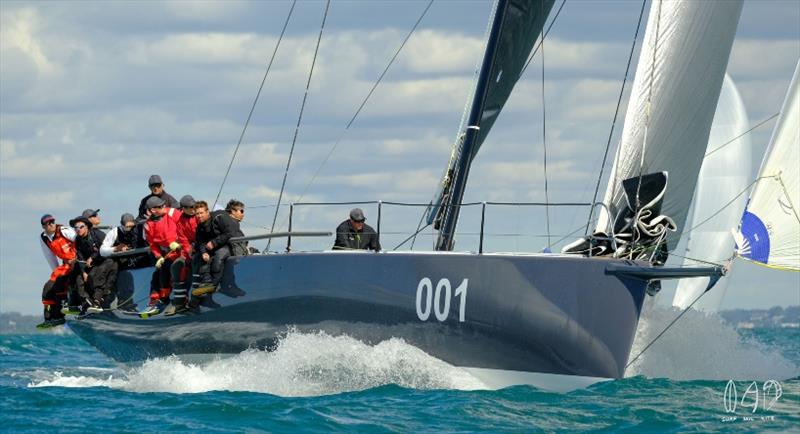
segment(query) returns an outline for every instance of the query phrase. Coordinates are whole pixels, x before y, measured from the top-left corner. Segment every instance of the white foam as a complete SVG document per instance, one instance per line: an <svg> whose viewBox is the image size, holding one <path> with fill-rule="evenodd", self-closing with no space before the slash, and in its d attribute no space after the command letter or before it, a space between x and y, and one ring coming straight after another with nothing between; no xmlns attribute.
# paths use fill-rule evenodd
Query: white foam
<svg viewBox="0 0 800 434"><path fill-rule="evenodd" d="M57 372L55 377L32 383L32 387L54 386L69 387L107 387L137 392L195 393L217 390L263 392L282 396L311 396L361 390L388 384L420 389L459 389L466 390L487 388L484 384L463 370L449 365L398 339L391 339L372 346L346 336L331 336L322 332L312 334L290 332L282 338L274 351L249 350L232 357L218 359L204 364L185 363L174 356L149 360L140 366L124 371L119 379L112 376L102 378L89 375L70 376Z"/></svg>
<svg viewBox="0 0 800 434"><path fill-rule="evenodd" d="M626 371L626 376L642 375L655 378L668 378L678 380L696 380L700 379L715 380L765 380L770 379L783 380L800 375L800 369L782 355L777 348L767 346L757 341L744 339L731 325L727 324L716 314L702 312L691 309L635 362ZM645 306L631 353L632 359L665 328L682 310L672 307L658 306L651 302Z"/></svg>

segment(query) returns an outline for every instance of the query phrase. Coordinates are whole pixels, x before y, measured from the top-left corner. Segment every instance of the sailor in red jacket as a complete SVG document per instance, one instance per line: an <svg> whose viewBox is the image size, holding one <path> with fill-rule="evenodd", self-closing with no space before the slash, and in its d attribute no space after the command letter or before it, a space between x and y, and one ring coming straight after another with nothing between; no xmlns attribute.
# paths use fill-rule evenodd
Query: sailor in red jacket
<svg viewBox="0 0 800 434"><path fill-rule="evenodd" d="M185 195L180 200L180 204L182 212L176 223L177 235L177 239L181 247L181 256L174 260L171 266L172 290L172 302L164 311L164 315L172 315L186 309L187 293L188 289L191 284L191 264L192 246L195 240L196 236L197 221L194 208L195 201L191 195Z"/></svg>
<svg viewBox="0 0 800 434"><path fill-rule="evenodd" d="M64 316L61 310L61 303L67 299L68 286L74 283L76 275L74 266L76 262L77 254L74 242L76 234L71 228L57 225L53 216L46 213L40 220L43 231L40 236L40 241L43 253L52 270L49 280L45 283L42 293L42 302L44 306L44 322L36 326L40 328L50 327L64 323Z"/></svg>
<svg viewBox="0 0 800 434"><path fill-rule="evenodd" d="M151 292L149 306L143 313L150 314L157 312L168 302L171 290L171 267L174 261L181 256L181 247L177 235L177 223L182 214L180 210L166 207L164 200L155 195L146 200L146 206L150 213L144 229L145 237L156 260L155 266L158 270L160 290Z"/></svg>

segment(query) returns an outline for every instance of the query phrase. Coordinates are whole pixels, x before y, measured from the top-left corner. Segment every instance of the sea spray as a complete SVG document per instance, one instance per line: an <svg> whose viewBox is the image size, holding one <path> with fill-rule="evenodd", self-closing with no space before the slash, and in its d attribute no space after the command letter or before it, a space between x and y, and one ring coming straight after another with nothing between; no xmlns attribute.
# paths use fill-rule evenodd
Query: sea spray
<svg viewBox="0 0 800 434"><path fill-rule="evenodd" d="M416 389L483 389L485 385L464 371L439 360L408 344L401 339L391 339L372 346L347 336L331 336L323 332L313 333L301 333L290 331L280 339L276 349L270 352L252 349L231 357L219 358L203 364L186 363L174 356L149 360L139 366L102 378L82 373L77 376L56 372L55 377L31 383L33 387L51 386L72 387L106 387L136 392L198 393L217 390L258 392L284 396L313 396L368 389L388 384L393 384Z"/></svg>
<svg viewBox="0 0 800 434"><path fill-rule="evenodd" d="M626 377L641 375L653 378L669 378L675 380L725 380L734 379L751 380L788 379L800 375L800 369L773 347L769 347L753 339L745 339L730 325L724 322L718 315L690 309L639 358L630 365L625 373ZM631 353L631 360L638 354L682 311L678 308L661 306L649 301L643 311Z"/></svg>

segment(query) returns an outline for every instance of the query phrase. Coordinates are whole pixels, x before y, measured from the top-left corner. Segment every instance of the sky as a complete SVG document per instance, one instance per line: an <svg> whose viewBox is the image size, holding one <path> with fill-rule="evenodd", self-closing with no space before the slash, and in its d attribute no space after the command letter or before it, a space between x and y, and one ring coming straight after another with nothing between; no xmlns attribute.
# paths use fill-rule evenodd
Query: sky
<svg viewBox="0 0 800 434"><path fill-rule="evenodd" d="M23 2L0 1L0 311L41 312L40 290L50 273L38 243L40 215L51 212L63 224L86 208L99 208L104 224L115 225L123 212L135 212L151 174L161 174L168 192L214 202L291 3L287 1ZM333 1L329 10L281 203L367 201L427 203L433 196L455 139L482 49L491 3L487 1L436 1L351 127L344 128L426 6L428 1ZM548 163L548 197L551 202L591 202L641 6L640 1L568 1L543 46L522 78L472 167L465 202L545 201L542 155L546 143ZM302 1L297 4L220 198L223 203L234 197L248 204L243 230L250 235L269 231L292 143L325 6L323 1ZM800 52L800 2L763 0L745 2L728 67L744 101L752 126L778 112ZM800 274L768 270L737 260L722 308L759 308L800 304ZM492 251L540 251L547 243L547 217L542 207L489 206L486 213L486 249ZM392 248L416 230L422 209L383 204L381 210L383 248ZM294 230L331 230L346 217L351 204L331 206L296 205L293 220ZM551 241L586 226L587 208L549 208ZM456 249L476 250L480 206L464 209ZM757 168L774 124L774 119L750 133ZM299 240L294 248L325 249L332 239ZM286 230L288 208L282 206L274 230ZM377 222L377 204L363 204L370 225ZM433 236L425 230L414 248L430 248ZM623 128L624 105L611 144L615 145ZM661 300L672 300L667 286Z"/></svg>

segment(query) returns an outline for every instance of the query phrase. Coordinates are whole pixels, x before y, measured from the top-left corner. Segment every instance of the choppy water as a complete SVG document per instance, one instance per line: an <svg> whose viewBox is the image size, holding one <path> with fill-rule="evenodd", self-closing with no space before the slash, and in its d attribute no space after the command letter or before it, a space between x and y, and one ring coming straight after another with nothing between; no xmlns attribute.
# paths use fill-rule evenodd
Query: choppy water
<svg viewBox="0 0 800 434"><path fill-rule="evenodd" d="M549 393L529 387L515 387L497 391L483 390L482 383L465 372L440 361L397 339L370 346L345 336L289 333L273 353L250 350L233 357L198 365L186 364L175 358L154 359L136 366L118 366L66 330L0 337L0 425L5 432L40 432L54 429L71 432L148 431L196 432L289 431L447 432L496 431L536 432L597 430L643 432L727 431L780 432L796 430L800 422L800 329L766 329L738 332L716 318L692 312L630 367L627 378L564 394ZM647 311L634 347L634 355L673 318L677 311L658 308ZM736 409L725 405L725 389L732 396L728 380L735 379Z"/></svg>

